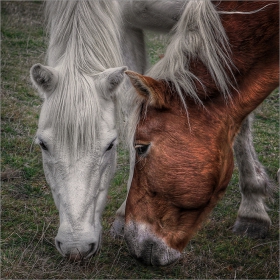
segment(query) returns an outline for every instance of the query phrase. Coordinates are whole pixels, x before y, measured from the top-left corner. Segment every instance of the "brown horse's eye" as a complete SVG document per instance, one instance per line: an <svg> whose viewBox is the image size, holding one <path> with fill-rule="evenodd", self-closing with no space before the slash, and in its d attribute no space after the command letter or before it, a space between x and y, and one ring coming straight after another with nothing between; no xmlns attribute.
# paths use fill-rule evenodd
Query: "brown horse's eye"
<svg viewBox="0 0 280 280"><path fill-rule="evenodd" d="M139 156L143 156L147 153L150 146L151 145L147 144L149 145L137 144L136 143L135 148L136 151Z"/></svg>

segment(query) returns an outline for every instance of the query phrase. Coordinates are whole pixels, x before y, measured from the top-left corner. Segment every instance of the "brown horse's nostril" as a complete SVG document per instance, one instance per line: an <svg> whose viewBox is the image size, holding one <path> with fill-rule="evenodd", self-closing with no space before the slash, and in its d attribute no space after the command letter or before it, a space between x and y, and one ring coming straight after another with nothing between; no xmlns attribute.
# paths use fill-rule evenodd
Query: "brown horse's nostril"
<svg viewBox="0 0 280 280"><path fill-rule="evenodd" d="M137 255L133 255L139 262L145 265L153 266L153 249L154 243L149 241L144 245L144 246L142 251L140 255L136 256Z"/></svg>
<svg viewBox="0 0 280 280"><path fill-rule="evenodd" d="M152 255L153 251L152 253L153 247L153 242L152 242L148 244L147 249L147 256L149 263L147 264L152 265Z"/></svg>

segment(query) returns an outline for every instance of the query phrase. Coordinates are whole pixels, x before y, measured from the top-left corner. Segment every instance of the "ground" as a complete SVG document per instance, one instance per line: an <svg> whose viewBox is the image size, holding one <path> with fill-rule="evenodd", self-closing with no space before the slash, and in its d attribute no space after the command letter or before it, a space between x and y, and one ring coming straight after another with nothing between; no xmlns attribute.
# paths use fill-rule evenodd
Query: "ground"
<svg viewBox="0 0 280 280"><path fill-rule="evenodd" d="M238 278L263 279L279 279L279 218L278 214L279 200L279 193L275 193L274 202L269 203L269 214L272 220L272 225L269 236L263 240L253 240L234 235L231 230L235 220L240 201L240 194L238 188L238 174L236 168L225 195L199 232L187 246L180 261L170 266L162 268L144 267L131 257L123 240L114 240L109 233L115 212L125 198L128 169L127 154L120 146L117 171L109 192L107 205L103 217L104 232L102 249L98 255L83 263L76 264L70 263L60 256L54 245L54 238L57 232L59 220L57 211L43 173L40 149L33 142L39 116L41 101L31 84L29 76L29 69L35 63L44 63L47 41L44 30L42 1L1 1L1 34L2 38L1 61L1 98L2 102L1 127L2 213L1 217L2 225L1 231L2 249L1 257L2 263L2 279L58 279L123 278L161 279L165 278L220 279ZM279 150L278 146L279 124L279 93L277 89L257 111L254 129L254 141L261 161L266 167L271 178L275 181L278 168ZM164 52L165 37L149 33L147 37L151 63L155 63Z"/></svg>

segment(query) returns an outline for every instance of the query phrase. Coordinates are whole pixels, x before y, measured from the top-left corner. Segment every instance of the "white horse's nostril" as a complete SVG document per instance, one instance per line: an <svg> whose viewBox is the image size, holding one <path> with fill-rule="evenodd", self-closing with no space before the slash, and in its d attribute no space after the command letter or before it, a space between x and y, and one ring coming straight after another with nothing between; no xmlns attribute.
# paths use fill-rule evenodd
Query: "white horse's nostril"
<svg viewBox="0 0 280 280"><path fill-rule="evenodd" d="M98 249L98 243L67 243L69 242L64 243L56 239L55 242L56 247L59 252L70 261L80 261L84 259L88 259L88 258L96 253Z"/></svg>
<svg viewBox="0 0 280 280"><path fill-rule="evenodd" d="M90 245L89 243L90 248L88 252L86 253L85 257L86 259L95 254L97 250L97 247L95 243L91 243Z"/></svg>
<svg viewBox="0 0 280 280"><path fill-rule="evenodd" d="M61 247L62 243L56 239L55 240L55 244L58 251L65 257L65 255L62 250Z"/></svg>

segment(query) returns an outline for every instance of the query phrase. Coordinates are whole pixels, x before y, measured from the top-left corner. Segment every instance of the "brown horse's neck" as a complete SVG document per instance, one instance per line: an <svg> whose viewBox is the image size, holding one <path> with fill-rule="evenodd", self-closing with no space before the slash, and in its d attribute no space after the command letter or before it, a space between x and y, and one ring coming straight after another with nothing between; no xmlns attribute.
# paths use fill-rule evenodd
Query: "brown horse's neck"
<svg viewBox="0 0 280 280"><path fill-rule="evenodd" d="M229 40L231 51L231 58L235 66L232 70L236 81L236 88L240 94L237 94L236 90L232 88L232 93L236 106L235 114L237 118L242 118L256 108L279 84L279 1L212 1L218 11L233 12L231 11L246 12L258 11L250 14L220 14L221 20ZM207 89L206 94L201 86L197 83L200 98L210 98L213 96L219 96L219 91L206 68L202 62L193 61L191 64L191 71L198 76ZM239 108L246 108L246 112L239 113ZM232 74L228 73L229 77L233 78Z"/></svg>

